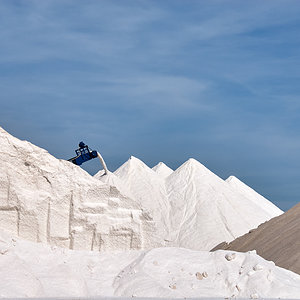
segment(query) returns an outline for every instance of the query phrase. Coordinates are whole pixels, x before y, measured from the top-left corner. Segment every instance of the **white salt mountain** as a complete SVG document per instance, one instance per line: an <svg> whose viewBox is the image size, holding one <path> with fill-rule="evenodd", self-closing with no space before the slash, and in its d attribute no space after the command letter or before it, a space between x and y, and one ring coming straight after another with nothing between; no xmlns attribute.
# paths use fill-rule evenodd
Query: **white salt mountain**
<svg viewBox="0 0 300 300"><path fill-rule="evenodd" d="M223 239L230 241L256 227L262 223L282 213L279 209L274 212L270 212L266 207L265 202L268 202L271 206L276 207L265 199L257 199L256 195L251 195L238 192L233 189L223 180L194 159L190 159L172 173L166 180L166 188L171 206L171 226L173 233L173 240L179 246L194 249L210 250L219 241Z"/></svg>
<svg viewBox="0 0 300 300"><path fill-rule="evenodd" d="M152 170L153 170L164 179L173 173L173 170L165 164L163 162L159 162L157 165L152 168Z"/></svg>
<svg viewBox="0 0 300 300"><path fill-rule="evenodd" d="M125 163L112 174L111 173L106 176L101 171L95 175L95 177L109 184L114 186L127 196L132 198L138 202L144 210L152 216L156 226L156 234L161 242L168 236L169 224L169 217L165 213L170 211L169 201L166 193L164 181L159 175L140 160L131 155L129 160Z"/></svg>
<svg viewBox="0 0 300 300"><path fill-rule="evenodd" d="M0 274L1 278L0 291L0 297L20 298L31 297L41 298L46 297L89 297L94 296L103 297L118 296L123 299L127 297L147 297L188 298L199 299L199 297L240 298L299 298L300 292L300 276L290 271L280 268L258 256L255 252L241 253L225 251L210 252L202 251L196 251L180 248L158 248L147 251L102 252L80 251L64 249L10 238L0 233Z"/></svg>
<svg viewBox="0 0 300 300"><path fill-rule="evenodd" d="M144 208L153 216L155 223L159 225L158 235L164 241L166 246L177 246L200 250L209 250L223 241L231 241L273 217L277 216L283 212L269 201L251 189L242 188L242 183L237 187L223 180L194 159L190 159L176 170L162 176L160 172L155 172L137 158L132 157L111 176L104 176L94 175L98 178L115 186L125 194L130 194ZM153 170L166 170L163 164L159 164ZM126 191L121 188L126 185ZM161 230L163 225L166 230Z"/></svg>
<svg viewBox="0 0 300 300"><path fill-rule="evenodd" d="M0 128L0 151L1 155L0 174L0 228L10 232L22 238L37 242L42 242L74 249L99 250L124 249L135 249L148 248L155 244L151 238L154 230L151 216L147 215L135 201L124 196L115 188L99 181L91 176L81 168L67 161L57 159L44 150L26 141L21 141Z"/></svg>
<svg viewBox="0 0 300 300"><path fill-rule="evenodd" d="M150 248L161 244L195 248L210 249L212 245L233 237L280 212L274 209L269 216L270 206L252 190L247 189L239 182L234 186L215 175L198 162L191 159L167 176L148 168L143 162L133 157L115 172L96 176L110 185L101 182L70 162L56 159L46 151L27 142L16 139L0 128L0 228L9 231L9 236L0 232L0 297L88 297L93 295L131 297L216 297L266 297L297 298L300 294L300 276L276 266L253 253L241 253L218 251L213 253L177 248L159 248L146 251L141 250L103 253L63 249L56 246L74 249L101 250L123 250ZM17 236L31 241L24 241L10 236ZM48 242L51 246L36 242ZM122 193L114 186L118 186Z"/></svg>
<svg viewBox="0 0 300 300"><path fill-rule="evenodd" d="M138 159L133 157L115 172L104 176L96 175L110 184L105 184L94 178L79 167L69 162L56 159L46 151L27 142L16 139L0 128L0 151L1 155L0 176L0 227L23 238L39 242L44 242L73 249L103 250L110 249L135 249L155 247L161 245L186 247L194 249L209 250L223 241L230 241L254 228L274 216L280 214L280 210L270 210L271 205L266 199L258 197L255 192L245 192L240 188L234 188L192 158L165 178Z"/></svg>

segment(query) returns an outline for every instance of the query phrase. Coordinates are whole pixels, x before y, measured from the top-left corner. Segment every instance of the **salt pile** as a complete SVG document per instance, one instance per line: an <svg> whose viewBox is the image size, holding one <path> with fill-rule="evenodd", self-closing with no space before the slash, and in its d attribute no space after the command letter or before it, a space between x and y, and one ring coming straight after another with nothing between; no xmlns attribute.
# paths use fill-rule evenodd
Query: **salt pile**
<svg viewBox="0 0 300 300"><path fill-rule="evenodd" d="M218 251L213 253L205 251L196 251L180 248L158 248L146 251L133 251L102 253L97 253L89 251L74 251L10 238L0 232L0 274L1 278L0 291L0 297L88 297L93 296L150 297L163 297L174 298L192 297L196 298L203 297L279 298L297 298L300 294L300 276L294 273L277 267L271 262L266 261L253 252L245 253L238 253L226 251Z"/></svg>
<svg viewBox="0 0 300 300"><path fill-rule="evenodd" d="M159 162L157 165L152 168L152 170L153 170L164 179L173 173L173 170L166 165L162 162Z"/></svg>
<svg viewBox="0 0 300 300"><path fill-rule="evenodd" d="M269 214L270 219L283 213L282 211L271 202L269 201L261 195L234 176L230 176L230 177L226 179L226 181L230 186L233 189L237 192L244 195L249 199L253 201L256 204L263 208L266 213Z"/></svg>
<svg viewBox="0 0 300 300"><path fill-rule="evenodd" d="M209 250L223 241L231 241L273 217L280 215L282 211L269 201L241 182L236 180L229 179L225 181L194 159L190 159L174 171L161 163L151 169L138 158L132 157L116 171L103 177L101 172L95 175L96 178L115 186L121 191L135 200L147 211L151 214L158 228L157 233L166 246L176 246L199 250Z"/></svg>
<svg viewBox="0 0 300 300"><path fill-rule="evenodd" d="M0 128L0 148L1 154L0 177L0 228L4 229L15 235L31 241L47 243L72 249L82 249L99 251L117 249L135 249L148 248L154 244L153 229L154 225L151 216L147 215L136 202L129 198L124 196L115 188L95 179L83 170L69 162L56 159L46 151L27 142L16 139Z"/></svg>
<svg viewBox="0 0 300 300"><path fill-rule="evenodd" d="M95 178L70 162L56 159L46 151L27 142L16 139L0 128L0 148L1 154L0 177L0 297L87 297L91 296L154 297L246 297L254 298L265 297L297 298L300 294L300 276L278 267L253 253L240 253L224 251L210 252L168 247L151 249L160 246L178 246L196 249L209 249L225 240L229 241L281 212L267 200L237 180L224 181L195 160L191 159L174 171L162 163L151 169L138 159L133 157L115 172L99 172Z"/></svg>
<svg viewBox="0 0 300 300"><path fill-rule="evenodd" d="M260 199L261 204L254 201L255 198L235 191L223 180L194 159L190 159L171 174L166 180L167 193L171 204L172 227L175 234L176 232L176 240L179 246L195 249L209 250L213 247L223 238L223 240L230 241L256 227L265 221L270 219L272 213L265 209L265 202L269 202L273 206L269 201ZM272 214L276 216L282 212L276 208L279 211Z"/></svg>

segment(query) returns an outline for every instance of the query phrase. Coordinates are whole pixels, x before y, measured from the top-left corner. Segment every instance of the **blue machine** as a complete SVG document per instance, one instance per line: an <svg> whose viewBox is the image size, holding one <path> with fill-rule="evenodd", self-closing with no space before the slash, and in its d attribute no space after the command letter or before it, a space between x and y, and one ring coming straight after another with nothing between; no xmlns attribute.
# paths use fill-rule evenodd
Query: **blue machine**
<svg viewBox="0 0 300 300"><path fill-rule="evenodd" d="M97 157L98 156L97 151L91 151L88 147L87 145L86 145L82 142L79 143L79 147L76 151L75 149L76 155L76 156L68 160L69 161L77 165L80 165L85 162Z"/></svg>

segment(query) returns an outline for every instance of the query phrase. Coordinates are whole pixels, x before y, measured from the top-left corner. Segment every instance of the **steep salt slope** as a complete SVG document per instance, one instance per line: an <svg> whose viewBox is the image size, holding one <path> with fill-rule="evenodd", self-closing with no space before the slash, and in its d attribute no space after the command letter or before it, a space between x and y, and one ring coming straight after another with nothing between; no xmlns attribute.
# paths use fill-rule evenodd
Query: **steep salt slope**
<svg viewBox="0 0 300 300"><path fill-rule="evenodd" d="M201 250L209 250L216 245L225 240L230 241L256 227L260 224L280 214L281 210L247 186L240 183L238 187L232 184L237 181L232 179L226 182L217 176L196 160L190 159L167 177L161 176L149 168L142 162L136 158L131 158L114 173L107 177L95 175L102 180L116 186L119 190L135 199L143 207L153 213L155 221L167 230L159 232L159 236L164 240L166 246L178 246ZM163 165L159 163L160 168L165 169Z"/></svg>
<svg viewBox="0 0 300 300"><path fill-rule="evenodd" d="M229 243L223 243L214 248L212 251L220 249L240 251L243 252L256 249L257 253L266 259L274 261L277 265L293 271L300 274L300 203L295 206L285 213L268 221L257 228Z"/></svg>
<svg viewBox="0 0 300 300"><path fill-rule="evenodd" d="M263 209L269 217L270 218L272 218L279 215L283 213L283 211L281 210L271 202L258 193L254 190L248 186L236 177L235 176L231 176L226 179L226 181L230 186L233 189L237 192L245 196Z"/></svg>
<svg viewBox="0 0 300 300"><path fill-rule="evenodd" d="M169 175L173 173L173 170L167 166L167 165L162 162L159 162L157 165L152 168L152 170L153 170L159 175L163 178L165 178L169 176Z"/></svg>
<svg viewBox="0 0 300 300"><path fill-rule="evenodd" d="M173 230L172 240L179 246L195 249L201 249L208 250L223 240L230 241L271 218L261 207L244 195L237 193L223 180L213 173L200 163L194 159L190 159L172 173L166 180L166 187L171 205L171 227Z"/></svg>
<svg viewBox="0 0 300 300"><path fill-rule="evenodd" d="M67 161L56 159L46 151L27 142L18 140L0 128L0 151L1 155L0 174L0 227L12 233L28 240L47 243L73 249L101 250L116 249L139 249L152 245L153 222L150 216L144 213L136 202L124 196L117 189L95 179L79 167Z"/></svg>
<svg viewBox="0 0 300 300"><path fill-rule="evenodd" d="M294 273L277 267L271 262L266 261L254 253L239 253L220 251L213 253L201 251L195 251L179 248L159 248L148 251L134 251L97 253L89 251L69 250L10 238L0 233L0 274L1 278L0 291L1 297L38 297L71 297L112 296L131 297L162 297L175 298L224 297L255 298L259 297L270 298L297 298L300 294L300 276Z"/></svg>
<svg viewBox="0 0 300 300"><path fill-rule="evenodd" d="M168 236L169 228L169 217L167 213L170 210L169 205L169 201L167 198L164 181L160 176L143 162L135 157L131 156L132 157L113 173L122 182L122 186L119 183L115 182L117 187L121 189L125 185L127 190L130 190L130 195L148 212L152 215L156 225L157 231L157 235L161 238L162 242ZM112 178L108 179L103 180L112 180Z"/></svg>

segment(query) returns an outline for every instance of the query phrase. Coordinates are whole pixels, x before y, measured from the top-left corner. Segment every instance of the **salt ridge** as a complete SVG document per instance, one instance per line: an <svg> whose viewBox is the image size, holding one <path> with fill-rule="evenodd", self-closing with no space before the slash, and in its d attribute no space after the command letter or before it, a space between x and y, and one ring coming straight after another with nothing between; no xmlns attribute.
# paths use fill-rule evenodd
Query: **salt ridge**
<svg viewBox="0 0 300 300"><path fill-rule="evenodd" d="M142 161L134 157L125 162L114 174L100 179L114 185L125 194L121 186L126 186L127 192L144 208L152 214L156 223L166 228L165 232L159 231L160 239L164 241L166 246L178 246L201 250L209 250L223 241L231 241L273 217L277 216L283 212L269 201L244 184L234 185L229 180L225 181L216 175L195 159L190 159L166 177L152 170ZM169 168L160 162L153 170Z"/></svg>
<svg viewBox="0 0 300 300"><path fill-rule="evenodd" d="M104 174L100 172L96 177L109 184L97 180L78 167L66 161L56 159L46 151L27 142L16 139L0 128L0 150L2 158L0 174L0 226L8 231L8 236L0 230L0 297L87 297L93 295L131 297L200 297L269 297L296 298L300 293L300 276L276 266L253 253L240 253L221 251L213 253L177 248L159 248L146 251L142 250L115 252L110 251L149 248L165 245L209 249L212 244L238 234L241 229L252 228L253 224L267 218L265 198L259 198L253 190L243 193L243 184L233 187L192 158L164 179L134 156L114 173ZM59 247L99 251L110 250L100 253L64 249ZM12 236L18 236L34 242L21 240ZM35 242L47 242L50 246ZM247 219L246 212L253 218Z"/></svg>
<svg viewBox="0 0 300 300"><path fill-rule="evenodd" d="M235 176L231 176L226 179L226 181L230 186L232 188L238 192L239 193L246 196L250 199L256 204L263 208L264 209L266 213L268 213L270 218L282 214L282 211L272 203L265 198L247 185Z"/></svg>

